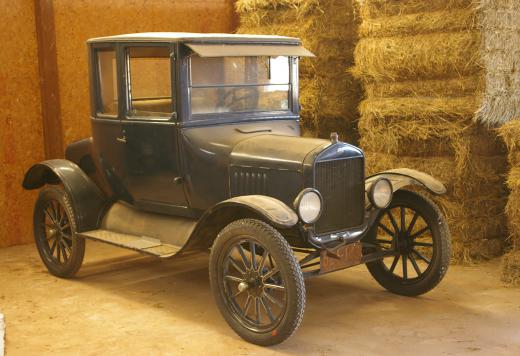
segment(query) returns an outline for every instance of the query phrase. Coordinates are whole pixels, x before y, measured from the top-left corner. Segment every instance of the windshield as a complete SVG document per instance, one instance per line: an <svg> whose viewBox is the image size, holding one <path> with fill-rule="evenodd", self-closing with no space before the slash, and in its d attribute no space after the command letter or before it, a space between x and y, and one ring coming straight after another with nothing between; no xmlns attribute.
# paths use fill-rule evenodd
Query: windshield
<svg viewBox="0 0 520 356"><path fill-rule="evenodd" d="M191 78L190 84L191 96L191 110L193 115L230 112L268 112L277 111L286 112L290 110L290 81L289 60L288 56L268 57L216 57L204 58L197 56L192 56L190 60Z"/></svg>

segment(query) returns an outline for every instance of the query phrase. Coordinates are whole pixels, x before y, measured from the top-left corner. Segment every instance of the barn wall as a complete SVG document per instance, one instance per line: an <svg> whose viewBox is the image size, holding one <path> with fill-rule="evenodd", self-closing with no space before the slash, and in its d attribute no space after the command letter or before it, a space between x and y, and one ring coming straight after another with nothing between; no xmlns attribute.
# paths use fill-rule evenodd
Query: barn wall
<svg viewBox="0 0 520 356"><path fill-rule="evenodd" d="M21 187L21 183L25 169L33 162L43 159L43 132L41 120L40 99L38 76L37 44L34 15L34 0L22 0L16 1L0 0L4 21L0 21L0 42L2 46L0 54L0 214L2 222L0 226L0 247L29 242L32 238L32 208L36 193L24 191Z"/></svg>
<svg viewBox="0 0 520 356"><path fill-rule="evenodd" d="M54 0L54 5L59 82L62 123L65 144L88 136L90 131L89 112L89 101L87 69L87 55L85 42L88 38L125 33L159 31L198 32L232 32L234 19L233 0L150 0L138 0L130 2L124 0L84 1Z"/></svg>
<svg viewBox="0 0 520 356"><path fill-rule="evenodd" d="M131 1L117 0L90 1L51 0L53 5L58 73L57 78L44 78L48 80L58 80L59 106L56 111L60 117L51 119L61 121L62 140L64 145L90 135L89 112L89 100L85 41L89 38L123 33L157 31L224 32L234 32L233 0L135 0ZM36 32L34 0L20 0L14 1L0 0L0 7L6 21L0 22L0 40L3 47L0 54L0 215L4 223L0 225L0 247L32 242L32 211L37 192L24 192L20 187L24 172L33 163L45 159L44 147L57 138L48 134L44 139L39 81L37 36Z"/></svg>

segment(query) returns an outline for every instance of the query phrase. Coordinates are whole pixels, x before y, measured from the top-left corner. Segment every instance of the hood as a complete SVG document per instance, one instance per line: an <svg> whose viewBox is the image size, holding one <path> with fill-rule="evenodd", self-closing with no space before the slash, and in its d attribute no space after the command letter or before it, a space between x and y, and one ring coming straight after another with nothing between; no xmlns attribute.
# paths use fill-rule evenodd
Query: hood
<svg viewBox="0 0 520 356"><path fill-rule="evenodd" d="M292 136L266 134L253 137L240 141L233 147L230 157L230 162L232 166L241 166L298 171L301 171L303 163L308 154L309 154L317 149L322 150L331 144L330 141L321 139Z"/></svg>

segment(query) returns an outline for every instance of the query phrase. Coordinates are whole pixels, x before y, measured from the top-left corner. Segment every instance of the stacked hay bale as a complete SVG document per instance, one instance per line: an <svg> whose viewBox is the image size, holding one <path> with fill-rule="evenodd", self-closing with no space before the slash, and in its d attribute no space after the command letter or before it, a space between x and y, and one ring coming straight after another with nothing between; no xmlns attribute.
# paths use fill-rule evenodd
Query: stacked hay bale
<svg viewBox="0 0 520 356"><path fill-rule="evenodd" d="M502 280L515 285L520 285L520 117L508 123L500 128L500 134L504 140L509 151L508 157L511 168L508 175L507 184L510 190L506 210L506 215L508 219L510 249L504 256L502 260Z"/></svg>
<svg viewBox="0 0 520 356"><path fill-rule="evenodd" d="M357 142L357 110L361 92L359 84L345 69L353 64L353 53L356 39L357 25L354 14L354 0L238 0L235 5L240 18L238 33L259 34L272 34L296 37L301 38L305 47L315 54L317 58L305 58L300 61L300 103L302 107L302 127L307 135L329 137L331 131L340 132L342 139L351 142Z"/></svg>
<svg viewBox="0 0 520 356"><path fill-rule="evenodd" d="M355 51L355 67L351 70L364 84L365 98L360 105L360 143L367 157L367 169L372 172L397 167L409 167L424 171L438 178L447 186L448 192L445 196L435 198L447 215L452 234L454 258L459 261L468 262L501 254L506 233L503 210L505 203L503 181L506 165L504 148L487 126L506 121L520 113L518 87L507 85L508 73L518 71L518 62L509 59L511 46L518 46L519 40L517 9L514 0L488 0L477 3L471 0L359 0L361 17L360 38Z"/></svg>

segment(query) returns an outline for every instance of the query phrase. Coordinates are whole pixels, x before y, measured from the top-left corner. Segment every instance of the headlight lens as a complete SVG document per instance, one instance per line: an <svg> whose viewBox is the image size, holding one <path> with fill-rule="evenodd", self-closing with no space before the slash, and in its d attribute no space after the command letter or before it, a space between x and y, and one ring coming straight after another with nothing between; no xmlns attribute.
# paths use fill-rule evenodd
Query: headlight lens
<svg viewBox="0 0 520 356"><path fill-rule="evenodd" d="M371 202L374 206L380 209L386 208L391 202L393 193L393 189L391 183L388 179L382 178L372 184L370 191L369 197Z"/></svg>
<svg viewBox="0 0 520 356"><path fill-rule="evenodd" d="M295 202L296 208L300 217L302 221L309 224L317 221L321 214L322 208L322 200L320 194L316 190L310 189L306 189L299 194Z"/></svg>

